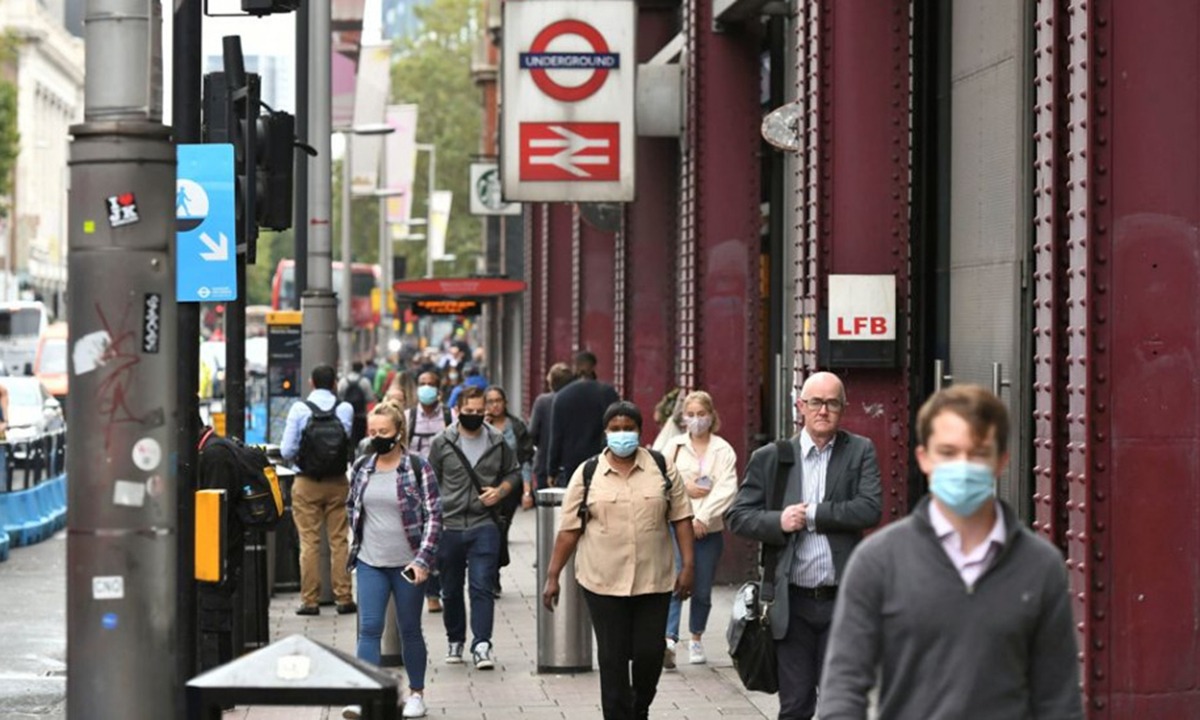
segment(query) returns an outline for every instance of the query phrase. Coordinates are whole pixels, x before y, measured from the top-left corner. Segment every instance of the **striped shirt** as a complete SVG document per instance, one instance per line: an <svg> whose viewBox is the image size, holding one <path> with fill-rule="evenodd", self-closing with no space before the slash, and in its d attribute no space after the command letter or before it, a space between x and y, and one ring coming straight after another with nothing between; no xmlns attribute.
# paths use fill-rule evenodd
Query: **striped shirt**
<svg viewBox="0 0 1200 720"><path fill-rule="evenodd" d="M819 449L809 435L806 428L799 435L799 449L802 462L795 464L788 482L801 482L802 500L806 507L806 528L801 530L792 563L790 578L791 584L806 588L837 585L837 580L831 547L825 535L815 531L815 518L817 506L825 495L827 470L836 438L832 439L823 449ZM800 478L794 477L799 472Z"/></svg>

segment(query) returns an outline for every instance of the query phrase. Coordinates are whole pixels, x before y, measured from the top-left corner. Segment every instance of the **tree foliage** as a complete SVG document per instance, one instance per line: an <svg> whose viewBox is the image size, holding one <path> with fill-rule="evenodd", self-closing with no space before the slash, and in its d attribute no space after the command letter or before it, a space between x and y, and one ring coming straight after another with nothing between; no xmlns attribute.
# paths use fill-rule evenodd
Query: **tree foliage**
<svg viewBox="0 0 1200 720"><path fill-rule="evenodd" d="M12 191L13 174L19 152L19 143L20 139L17 122L18 98L16 84L5 78L7 66L14 61L18 40L10 31L0 36L0 216L7 214L7 206L4 200Z"/></svg>

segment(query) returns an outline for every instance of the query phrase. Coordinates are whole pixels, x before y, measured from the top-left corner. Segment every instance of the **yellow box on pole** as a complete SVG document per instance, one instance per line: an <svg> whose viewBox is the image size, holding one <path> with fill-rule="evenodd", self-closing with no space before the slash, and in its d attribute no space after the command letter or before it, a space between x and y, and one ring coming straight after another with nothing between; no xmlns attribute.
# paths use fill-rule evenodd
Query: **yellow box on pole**
<svg viewBox="0 0 1200 720"><path fill-rule="evenodd" d="M195 579L200 582L219 583L224 579L225 572L226 536L226 492L221 488L196 491L195 508Z"/></svg>

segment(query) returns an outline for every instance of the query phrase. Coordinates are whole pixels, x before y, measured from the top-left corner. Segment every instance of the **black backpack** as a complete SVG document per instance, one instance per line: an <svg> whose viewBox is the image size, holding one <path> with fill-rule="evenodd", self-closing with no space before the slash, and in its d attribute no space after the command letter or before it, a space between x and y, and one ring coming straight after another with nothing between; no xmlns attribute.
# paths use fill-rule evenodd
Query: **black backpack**
<svg viewBox="0 0 1200 720"><path fill-rule="evenodd" d="M312 402L305 401L312 414L301 435L297 466L302 474L316 479L339 475L345 475L350 453L350 441L343 425L336 415L336 404L328 411L322 410Z"/></svg>
<svg viewBox="0 0 1200 720"><path fill-rule="evenodd" d="M587 525L590 515L587 506L591 483L598 464L599 454L585 461L583 473L583 497L577 514L581 521L581 532L586 530ZM670 514L671 497L670 496L672 484L667 468L664 456L656 450L648 449L659 469L663 479L663 490L667 508L666 510L668 518Z"/></svg>
<svg viewBox="0 0 1200 720"><path fill-rule="evenodd" d="M272 530L284 515L284 503L277 475L274 467L263 450L257 447L244 445L239 439L215 436L211 430L201 439L200 452L222 450L231 454L238 470L238 476L229 479L227 487L228 501L242 524L248 529L261 530Z"/></svg>
<svg viewBox="0 0 1200 720"><path fill-rule="evenodd" d="M367 415L368 397L362 386L362 379L360 375L353 381L348 381L347 387L343 395L342 400L350 404L356 417Z"/></svg>

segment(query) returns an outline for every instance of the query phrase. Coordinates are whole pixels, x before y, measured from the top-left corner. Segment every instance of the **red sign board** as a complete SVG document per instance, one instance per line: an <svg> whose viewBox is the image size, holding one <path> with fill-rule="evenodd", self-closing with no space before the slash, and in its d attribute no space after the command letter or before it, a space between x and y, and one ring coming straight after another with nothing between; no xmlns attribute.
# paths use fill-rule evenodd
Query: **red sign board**
<svg viewBox="0 0 1200 720"><path fill-rule="evenodd" d="M620 181L620 123L535 123L525 122L520 124L520 162L519 177L522 182L537 181L561 182Z"/></svg>
<svg viewBox="0 0 1200 720"><path fill-rule="evenodd" d="M406 297L491 297L525 291L526 285L523 281L503 278L434 278L399 281L393 284L394 293Z"/></svg>

